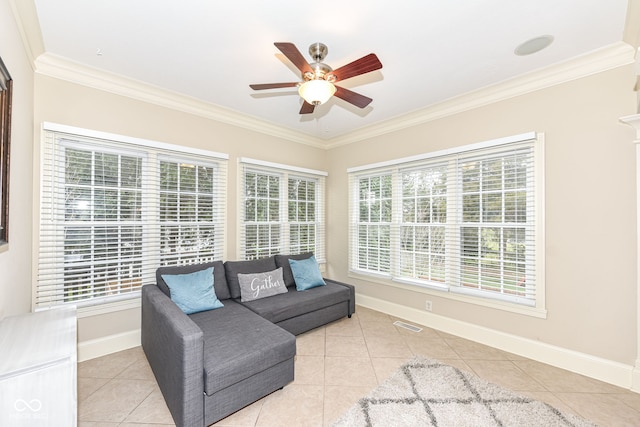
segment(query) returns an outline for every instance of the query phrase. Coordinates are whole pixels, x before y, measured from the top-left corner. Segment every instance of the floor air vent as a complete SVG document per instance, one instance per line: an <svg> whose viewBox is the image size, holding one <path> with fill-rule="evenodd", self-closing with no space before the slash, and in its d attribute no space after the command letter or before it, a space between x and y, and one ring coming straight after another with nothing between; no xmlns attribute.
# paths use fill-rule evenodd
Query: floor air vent
<svg viewBox="0 0 640 427"><path fill-rule="evenodd" d="M398 326L409 330L414 332L418 332L422 331L422 328L400 321L397 321L393 323L396 326Z"/></svg>

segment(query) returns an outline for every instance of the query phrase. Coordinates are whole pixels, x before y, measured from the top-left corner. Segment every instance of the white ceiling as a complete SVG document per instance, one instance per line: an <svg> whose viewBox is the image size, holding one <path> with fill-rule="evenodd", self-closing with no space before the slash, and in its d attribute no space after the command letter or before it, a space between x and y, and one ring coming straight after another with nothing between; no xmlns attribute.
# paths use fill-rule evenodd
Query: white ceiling
<svg viewBox="0 0 640 427"><path fill-rule="evenodd" d="M270 1L260 0L230 1L198 0L34 0L46 54L143 82L241 113L302 134L328 140L536 70L543 69L620 42L624 31L627 0L408 0L398 2L365 0L306 2L287 0ZM299 81L299 71L274 47L273 42L292 42L312 62L307 53L310 43L323 42L330 50L324 61L334 69L372 52L378 56L383 65L381 70L347 80L340 85L372 98L373 103L361 110L335 97L309 115L298 115L301 101L294 88L255 92L248 84ZM516 56L513 51L520 43L544 34L554 35L555 41L546 49L530 56Z"/></svg>

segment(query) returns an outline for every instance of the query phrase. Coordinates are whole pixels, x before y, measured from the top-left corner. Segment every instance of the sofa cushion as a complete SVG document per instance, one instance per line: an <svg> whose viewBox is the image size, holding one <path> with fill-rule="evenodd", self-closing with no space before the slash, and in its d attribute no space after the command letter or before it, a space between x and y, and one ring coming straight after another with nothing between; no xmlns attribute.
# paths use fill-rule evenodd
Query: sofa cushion
<svg viewBox="0 0 640 427"><path fill-rule="evenodd" d="M281 267L269 272L248 274L239 273L238 278L241 291L241 301L246 302L275 295L288 292L287 288L284 284L282 269Z"/></svg>
<svg viewBox="0 0 640 427"><path fill-rule="evenodd" d="M304 292L290 292L278 295L272 298L266 298L248 302L240 303L271 322L275 323L308 313L317 310L350 300L350 293L349 288L338 284L328 282L325 286L317 287Z"/></svg>
<svg viewBox="0 0 640 427"><path fill-rule="evenodd" d="M286 286L289 287L295 286L295 282L290 265L289 259L300 260L309 258L314 255L311 251L306 253L291 255L275 255L275 259L277 267L283 267L283 276Z"/></svg>
<svg viewBox="0 0 640 427"><path fill-rule="evenodd" d="M185 265L167 266L158 268L156 272L156 281L158 286L167 296L171 296L169 288L162 278L162 274L169 274L174 275L191 273L213 267L214 291L218 299L223 300L231 298L225 272L224 264L221 260L198 264Z"/></svg>
<svg viewBox="0 0 640 427"><path fill-rule="evenodd" d="M305 291L320 286L326 285L323 279L317 263L315 257L311 256L309 259L299 260L290 259L289 261L296 286L297 291Z"/></svg>
<svg viewBox="0 0 640 427"><path fill-rule="evenodd" d="M238 277L238 273L248 274L272 271L276 269L275 257L274 256L254 260L236 261L226 261L224 264L231 297L236 299L241 297L241 292Z"/></svg>
<svg viewBox="0 0 640 427"><path fill-rule="evenodd" d="M225 301L225 308L193 314L189 316L203 331L204 341L204 392L210 396L216 392L295 356L296 350L295 337L288 332L233 301Z"/></svg>
<svg viewBox="0 0 640 427"><path fill-rule="evenodd" d="M173 275L171 274L163 274L162 278L170 289L170 299L186 314L190 314L223 307L223 305L218 299L213 289L213 266L206 269L190 273Z"/></svg>

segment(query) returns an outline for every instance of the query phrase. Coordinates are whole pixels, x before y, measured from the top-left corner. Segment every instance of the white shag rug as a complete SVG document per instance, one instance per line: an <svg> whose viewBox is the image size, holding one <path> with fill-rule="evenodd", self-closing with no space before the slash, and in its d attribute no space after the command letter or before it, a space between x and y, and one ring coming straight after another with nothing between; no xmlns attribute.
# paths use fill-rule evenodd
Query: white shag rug
<svg viewBox="0 0 640 427"><path fill-rule="evenodd" d="M402 367L388 379L365 397L361 399L333 424L334 427L352 427L369 426L376 427L457 426L481 427L490 426L514 427L537 426L552 427L557 426L594 427L595 424L559 410L543 402L522 396L500 386L488 382L470 373L428 358L417 356Z"/></svg>

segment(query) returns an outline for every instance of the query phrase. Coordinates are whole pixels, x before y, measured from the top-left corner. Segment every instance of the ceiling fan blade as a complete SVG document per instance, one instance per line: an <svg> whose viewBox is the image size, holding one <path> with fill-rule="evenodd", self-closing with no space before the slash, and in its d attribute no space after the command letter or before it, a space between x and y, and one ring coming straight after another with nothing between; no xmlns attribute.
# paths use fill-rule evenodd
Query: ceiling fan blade
<svg viewBox="0 0 640 427"><path fill-rule="evenodd" d="M372 53L330 72L335 75L338 81L346 80L346 79L377 70L382 68L382 65L378 58L375 54Z"/></svg>
<svg viewBox="0 0 640 427"><path fill-rule="evenodd" d="M360 108L364 108L372 102L372 98L367 97L342 87L336 86L336 91L333 95L344 100Z"/></svg>
<svg viewBox="0 0 640 427"><path fill-rule="evenodd" d="M309 114L313 113L314 109L315 109L315 105L309 103L305 101L304 101L300 110L300 114Z"/></svg>
<svg viewBox="0 0 640 427"><path fill-rule="evenodd" d="M259 84L251 84L249 85L252 89L257 90L271 89L278 88L296 87L299 83L297 82L292 82L288 83L281 83Z"/></svg>
<svg viewBox="0 0 640 427"><path fill-rule="evenodd" d="M313 73L314 71L298 49L294 44L285 42L275 42L274 44L295 66L303 73L308 72Z"/></svg>

